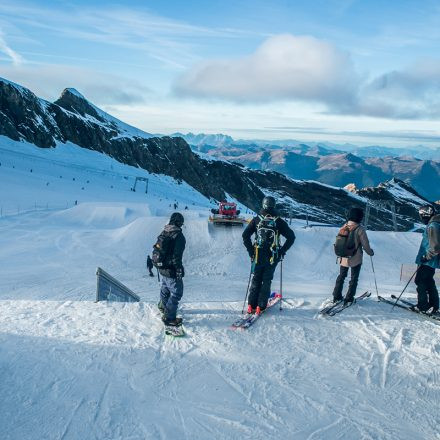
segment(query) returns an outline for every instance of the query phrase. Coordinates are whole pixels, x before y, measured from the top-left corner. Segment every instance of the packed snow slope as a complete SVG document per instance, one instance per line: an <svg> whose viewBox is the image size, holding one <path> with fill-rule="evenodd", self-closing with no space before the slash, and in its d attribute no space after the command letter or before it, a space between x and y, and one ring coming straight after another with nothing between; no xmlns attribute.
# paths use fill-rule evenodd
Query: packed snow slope
<svg viewBox="0 0 440 440"><path fill-rule="evenodd" d="M298 238L284 262L284 310L270 310L249 331L233 331L228 327L241 310L249 274L249 261L241 242L241 229L210 229L207 220L210 202L186 185L127 166L92 151L66 146L52 150L39 150L23 144L21 152L4 142L0 150L0 262L0 439L302 439L438 439L440 388L440 330L435 323L375 301L374 296L333 318L317 318L317 309L330 294L338 269L331 247L337 229L320 227L305 228L299 220L292 225ZM146 276L145 257L172 211L176 202L186 219L184 233L187 239L185 290L181 308L187 334L182 340L165 337L156 306L158 298L158 279ZM421 236L414 233L370 232L370 238L376 253L374 260L380 292L385 295L401 291L400 264L412 262ZM141 303L95 303L96 267L100 266L141 296ZM375 289L370 262L366 258L358 292ZM135 176L150 178L148 194L144 193L145 184L131 191ZM272 286L278 291L279 270Z"/></svg>

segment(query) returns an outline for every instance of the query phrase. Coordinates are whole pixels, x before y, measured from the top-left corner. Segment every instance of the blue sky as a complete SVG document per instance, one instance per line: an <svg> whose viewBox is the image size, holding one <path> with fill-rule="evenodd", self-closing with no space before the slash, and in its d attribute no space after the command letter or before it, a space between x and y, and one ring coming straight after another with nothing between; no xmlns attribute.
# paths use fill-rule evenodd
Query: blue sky
<svg viewBox="0 0 440 440"><path fill-rule="evenodd" d="M440 3L436 1L357 1L353 0L285 1L238 0L234 1L39 1L3 0L0 4L0 75L30 88L37 94L49 100L56 99L64 87L75 87L97 105L125 121L153 133L188 132L227 133L237 138L294 139L393 145L439 144L440 130L437 123L440 113Z"/></svg>

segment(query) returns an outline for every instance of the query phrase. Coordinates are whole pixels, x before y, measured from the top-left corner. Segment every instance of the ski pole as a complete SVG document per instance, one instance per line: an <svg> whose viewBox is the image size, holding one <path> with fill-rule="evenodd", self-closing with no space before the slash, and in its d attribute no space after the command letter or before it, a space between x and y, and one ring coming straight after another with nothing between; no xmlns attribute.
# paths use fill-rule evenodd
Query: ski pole
<svg viewBox="0 0 440 440"><path fill-rule="evenodd" d="M400 299L402 295L405 291L409 285L412 280L419 270L421 266L420 264L409 280L400 294L397 298L393 306L393 310L397 303Z"/></svg>
<svg viewBox="0 0 440 440"><path fill-rule="evenodd" d="M249 291L250 284L252 275L252 264L251 262L251 267L249 277L248 283L246 291L246 293L242 309L242 314L244 314L245 305L246 303Z"/></svg>
<svg viewBox="0 0 440 440"><path fill-rule="evenodd" d="M370 256L371 264L374 278L375 286L377 297L379 297L377 283L375 272L374 266L373 264L373 260L372 256Z"/></svg>
<svg viewBox="0 0 440 440"><path fill-rule="evenodd" d="M281 294L280 305L279 310L282 311L283 292L283 259L281 259L280 272L280 296Z"/></svg>

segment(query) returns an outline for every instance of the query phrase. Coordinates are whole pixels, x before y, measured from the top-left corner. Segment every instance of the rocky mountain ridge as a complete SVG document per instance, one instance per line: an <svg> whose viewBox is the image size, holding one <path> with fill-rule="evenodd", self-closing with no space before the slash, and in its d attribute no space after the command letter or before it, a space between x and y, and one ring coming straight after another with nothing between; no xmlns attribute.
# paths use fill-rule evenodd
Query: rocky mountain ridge
<svg viewBox="0 0 440 440"><path fill-rule="evenodd" d="M156 137L128 125L100 110L74 89L65 89L59 99L53 103L40 99L29 90L8 81L0 79L0 135L19 141L26 141L40 148L53 148L62 143L71 142L79 147L94 150L108 155L123 163L143 168L152 173L169 175L178 181L184 181L208 198L222 200L232 197L256 212L264 195L273 194L279 199L281 215L303 218L326 223L339 224L344 221L346 209L350 206L365 206L370 203L376 203L378 207L369 224L372 228L389 230L393 228L390 218L390 209L375 202L375 190L361 194L355 194L345 190L312 181L295 180L274 171L253 170L231 162L205 158L193 152L188 144L181 137ZM394 202L398 208L398 227L405 230L412 228L417 219L417 207L427 202L424 198L414 194L403 182L394 181L393 188L399 187L399 198L395 197L392 191L383 190L380 196Z"/></svg>

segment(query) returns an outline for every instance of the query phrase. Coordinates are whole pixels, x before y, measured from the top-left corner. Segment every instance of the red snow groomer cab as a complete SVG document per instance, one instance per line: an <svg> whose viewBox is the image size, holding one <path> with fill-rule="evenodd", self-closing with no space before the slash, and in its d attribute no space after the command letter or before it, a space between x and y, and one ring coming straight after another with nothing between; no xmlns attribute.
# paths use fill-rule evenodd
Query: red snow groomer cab
<svg viewBox="0 0 440 440"><path fill-rule="evenodd" d="M237 208L236 204L231 202L220 202L218 209L211 209L212 214L209 218L209 221L215 225L232 226L242 226L246 223L246 219L239 217L240 212Z"/></svg>

